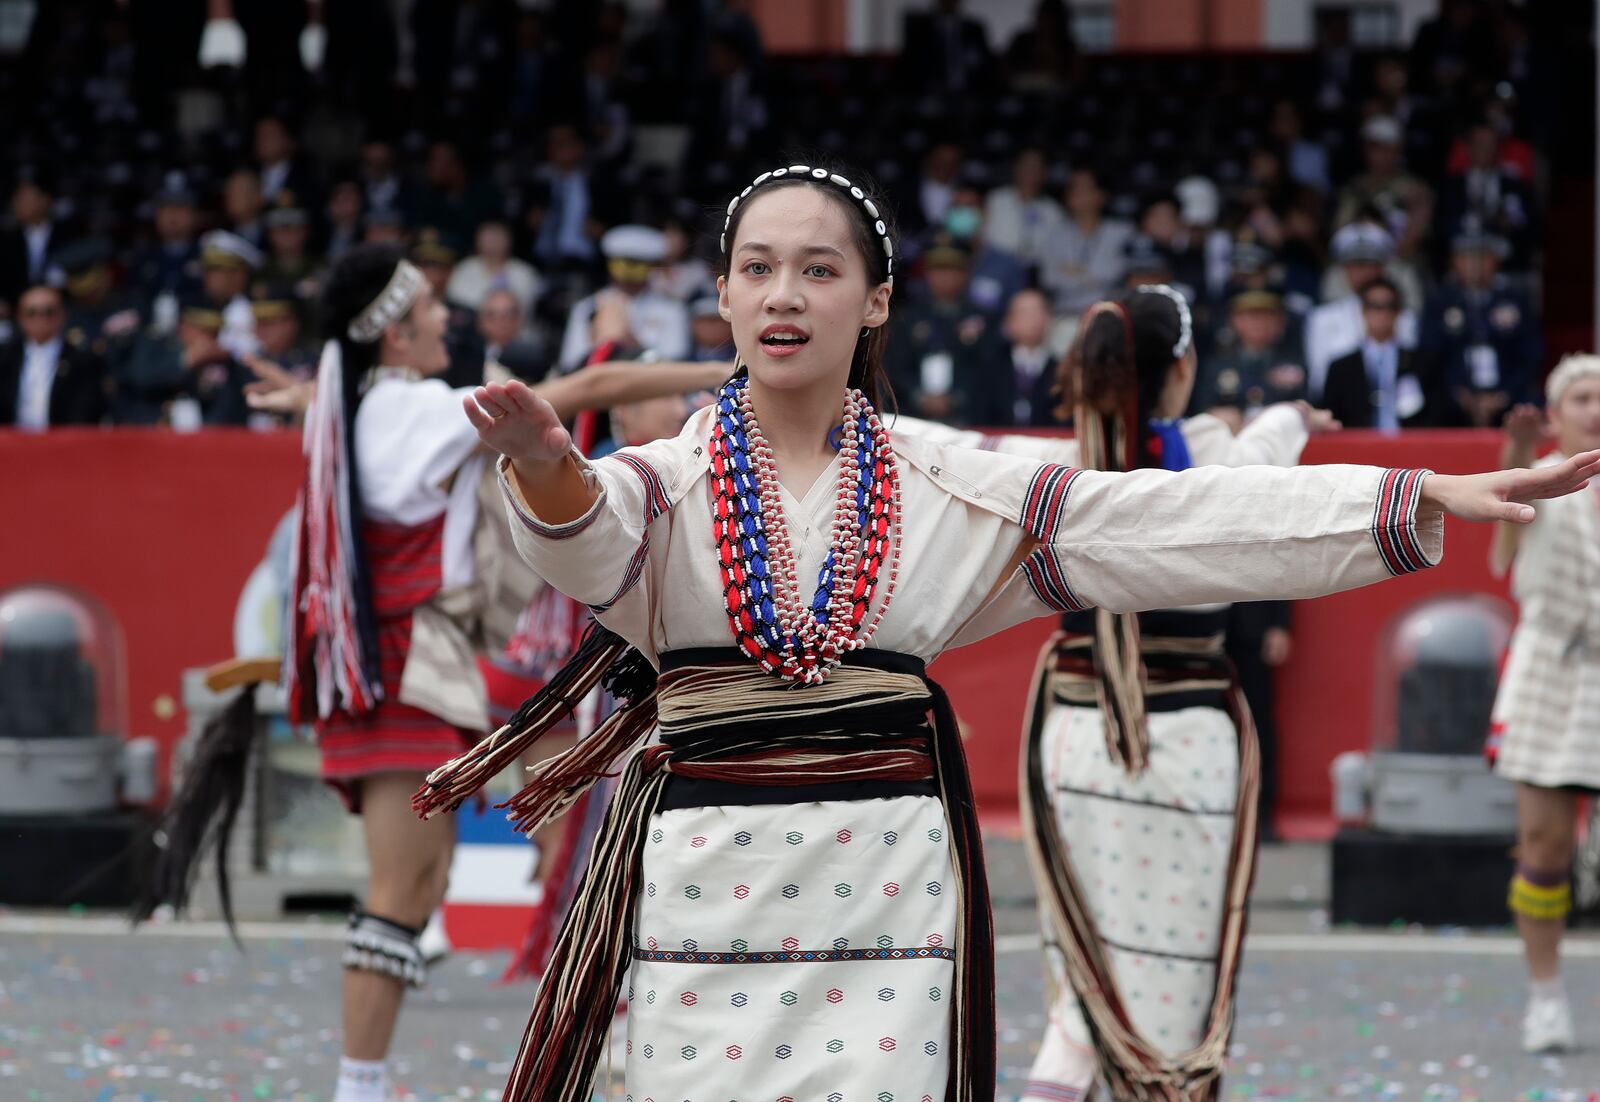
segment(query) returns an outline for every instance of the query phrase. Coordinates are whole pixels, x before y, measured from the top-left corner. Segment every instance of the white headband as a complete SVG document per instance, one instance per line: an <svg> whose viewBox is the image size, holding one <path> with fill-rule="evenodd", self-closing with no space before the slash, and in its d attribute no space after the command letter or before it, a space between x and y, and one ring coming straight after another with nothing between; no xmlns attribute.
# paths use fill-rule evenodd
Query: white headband
<svg viewBox="0 0 1600 1102"><path fill-rule="evenodd" d="M794 165L761 174L728 204L723 233L719 239L720 249L725 255L728 250L727 230L731 224L732 215L739 204L757 188L769 180L790 176L803 177L808 176L813 180L831 182L845 191L859 203L873 221L874 228L880 239L886 258L887 281L892 289L894 256L893 244L888 232L886 223L875 204L862 189L840 175L830 173L825 169L799 165Z"/></svg>
<svg viewBox="0 0 1600 1102"><path fill-rule="evenodd" d="M1546 383L1547 408L1558 405L1566 390L1575 382L1583 378L1600 377L1600 355L1590 354L1570 354L1564 357L1548 377Z"/></svg>
<svg viewBox="0 0 1600 1102"><path fill-rule="evenodd" d="M350 340L360 344L369 344L378 341L386 328L406 314L426 285L426 278L419 269L407 260L401 260L383 291L348 325L347 334Z"/></svg>
<svg viewBox="0 0 1600 1102"><path fill-rule="evenodd" d="M1180 326L1179 338L1172 349L1172 360L1181 359L1187 351L1192 341L1192 320L1189 305L1183 294L1168 284L1142 284L1135 289L1139 292L1159 294L1165 296L1173 302L1177 310Z"/></svg>

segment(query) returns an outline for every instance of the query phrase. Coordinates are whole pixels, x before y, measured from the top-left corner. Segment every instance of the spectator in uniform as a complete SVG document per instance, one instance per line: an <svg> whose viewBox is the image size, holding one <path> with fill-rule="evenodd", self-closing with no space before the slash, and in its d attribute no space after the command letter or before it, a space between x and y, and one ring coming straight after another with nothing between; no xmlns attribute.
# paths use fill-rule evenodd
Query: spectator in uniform
<svg viewBox="0 0 1600 1102"><path fill-rule="evenodd" d="M896 309L895 334L889 345L885 363L888 376L906 411L917 416L961 426L979 426L1007 422L1011 416L1005 376L1009 369L1005 341L997 318L970 298L971 253L965 245L946 236L936 239L923 255L924 285L905 307Z"/></svg>
<svg viewBox="0 0 1600 1102"><path fill-rule="evenodd" d="M1538 375L1542 363L1543 345L1538 318L1526 296L1499 274L1499 266L1509 249L1503 238L1470 225L1453 238L1451 275L1427 301L1422 328L1422 352L1439 381L1449 406L1445 422L1483 427L1497 427L1512 406L1536 399Z"/></svg>

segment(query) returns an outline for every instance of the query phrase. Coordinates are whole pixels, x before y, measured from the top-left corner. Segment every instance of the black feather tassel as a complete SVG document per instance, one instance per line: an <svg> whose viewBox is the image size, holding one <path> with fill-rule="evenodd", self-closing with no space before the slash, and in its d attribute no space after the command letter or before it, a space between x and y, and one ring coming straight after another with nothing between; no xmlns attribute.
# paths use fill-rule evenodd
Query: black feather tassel
<svg viewBox="0 0 1600 1102"><path fill-rule="evenodd" d="M130 910L134 925L147 921L158 907L169 904L180 913L187 909L197 872L208 850L214 850L222 914L236 945L239 941L233 915L227 865L229 841L245 795L251 750L257 733L256 684L249 684L204 728L183 777L164 814L154 837L157 851L149 877L142 883Z"/></svg>

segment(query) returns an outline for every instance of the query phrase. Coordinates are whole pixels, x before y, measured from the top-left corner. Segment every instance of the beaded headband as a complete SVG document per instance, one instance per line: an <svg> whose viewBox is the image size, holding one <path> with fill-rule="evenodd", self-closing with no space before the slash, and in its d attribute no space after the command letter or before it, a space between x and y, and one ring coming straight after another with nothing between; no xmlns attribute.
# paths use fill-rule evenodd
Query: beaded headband
<svg viewBox="0 0 1600 1102"><path fill-rule="evenodd" d="M349 324L346 332L350 340L362 344L369 344L377 341L388 326L406 314L426 285L426 278L419 269L407 260L401 260L383 291Z"/></svg>
<svg viewBox="0 0 1600 1102"><path fill-rule="evenodd" d="M1142 284L1135 289L1140 293L1150 293L1163 295L1173 302L1178 314L1180 325L1180 335L1172 350L1172 360L1181 359L1192 343L1192 318L1187 300L1180 292L1167 284Z"/></svg>
<svg viewBox="0 0 1600 1102"><path fill-rule="evenodd" d="M790 177L834 184L859 203L873 221L873 226L880 239L886 258L887 281L892 290L893 282L894 248L886 223L876 205L862 189L840 175L829 172L825 169L799 165L792 165L761 174L728 204L723 231L719 239L720 249L725 255L728 251L727 233L735 208L757 188L769 180Z"/></svg>

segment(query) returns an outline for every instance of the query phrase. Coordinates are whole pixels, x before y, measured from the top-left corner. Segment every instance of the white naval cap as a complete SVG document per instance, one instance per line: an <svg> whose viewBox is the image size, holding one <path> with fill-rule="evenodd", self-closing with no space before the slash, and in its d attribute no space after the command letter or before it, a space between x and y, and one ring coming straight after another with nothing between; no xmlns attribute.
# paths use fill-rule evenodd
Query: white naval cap
<svg viewBox="0 0 1600 1102"><path fill-rule="evenodd" d="M213 230L204 235L200 242L203 263L218 264L225 266L242 266L251 270L260 269L265 259L257 247L241 236L225 230Z"/></svg>
<svg viewBox="0 0 1600 1102"><path fill-rule="evenodd" d="M1385 263L1393 255L1395 244L1392 236L1379 225L1369 222L1355 222L1345 226L1335 233L1331 242L1331 248L1335 261L1339 263L1364 262Z"/></svg>
<svg viewBox="0 0 1600 1102"><path fill-rule="evenodd" d="M667 250L667 239L661 231L648 226L633 224L626 224L611 228L601 237L600 246L602 253L609 259L627 259L657 263L665 259Z"/></svg>

